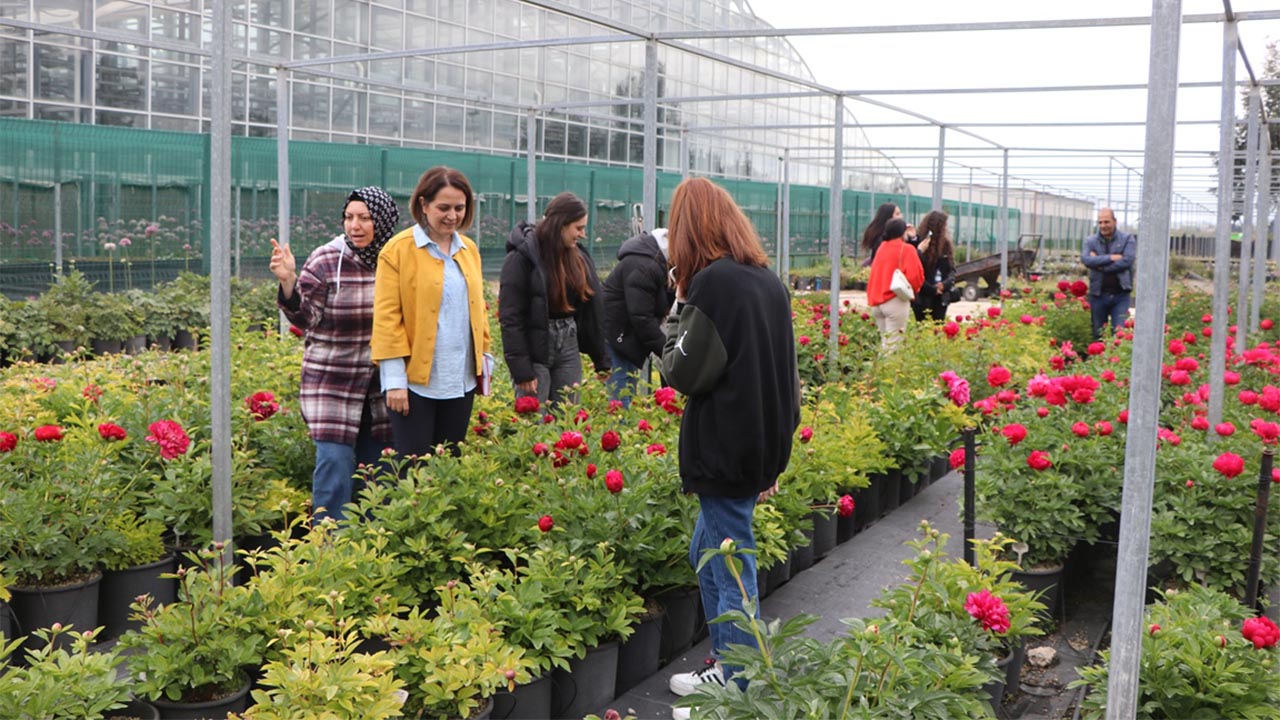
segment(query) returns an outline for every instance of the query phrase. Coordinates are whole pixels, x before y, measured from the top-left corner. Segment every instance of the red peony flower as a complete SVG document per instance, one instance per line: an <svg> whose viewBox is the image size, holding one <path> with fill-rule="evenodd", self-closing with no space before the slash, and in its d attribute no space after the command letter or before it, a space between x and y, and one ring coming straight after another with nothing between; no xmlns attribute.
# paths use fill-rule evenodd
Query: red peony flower
<svg viewBox="0 0 1280 720"><path fill-rule="evenodd" d="M275 400L274 394L268 391L259 391L246 398L244 403L250 412L255 421L263 421L271 417L278 411L280 406Z"/></svg>
<svg viewBox="0 0 1280 720"><path fill-rule="evenodd" d="M174 459L186 453L190 444L190 439L178 422L171 420L162 420L149 424L148 429L150 435L146 436L145 441L159 445L162 457L166 459Z"/></svg>
<svg viewBox="0 0 1280 720"><path fill-rule="evenodd" d="M1047 469L1053 465L1047 451L1037 450L1031 453L1026 462L1030 468L1040 471Z"/></svg>
<svg viewBox="0 0 1280 720"><path fill-rule="evenodd" d="M43 442L53 442L62 440L65 434L62 427L55 425L46 425L35 428L34 432L34 437L36 441Z"/></svg>
<svg viewBox="0 0 1280 720"><path fill-rule="evenodd" d="M1100 375L1103 381L1109 382L1113 382L1117 379L1113 370L1108 369L1103 371Z"/></svg>
<svg viewBox="0 0 1280 720"><path fill-rule="evenodd" d="M1260 321L1259 327L1265 331L1270 330L1274 327L1274 323L1270 318L1265 318Z"/></svg>
<svg viewBox="0 0 1280 720"><path fill-rule="evenodd" d="M955 321L950 321L945 323L942 329L945 334L950 338L954 338L960 331L960 327Z"/></svg>
<svg viewBox="0 0 1280 720"><path fill-rule="evenodd" d="M127 435L126 431L121 427L113 423L102 423L97 426L98 431L102 439L107 440L122 440L126 439Z"/></svg>
<svg viewBox="0 0 1280 720"><path fill-rule="evenodd" d="M617 449L620 445L621 440L618 432L610 430L602 434L601 439L601 449L607 452L611 452Z"/></svg>
<svg viewBox="0 0 1280 720"><path fill-rule="evenodd" d="M637 430L644 432L648 432L652 430L652 427L648 421L642 418L637 424Z"/></svg>
<svg viewBox="0 0 1280 720"><path fill-rule="evenodd" d="M1153 636L1161 630L1161 626L1158 624L1151 624L1149 627L1149 635Z"/></svg>
<svg viewBox="0 0 1280 720"><path fill-rule="evenodd" d="M1094 430L1101 436L1108 436L1112 434L1114 430L1112 423L1105 420L1097 422L1094 426Z"/></svg>
<svg viewBox="0 0 1280 720"><path fill-rule="evenodd" d="M1127 408L1119 412L1118 419L1122 424L1127 424L1129 417L1129 412Z"/></svg>
<svg viewBox="0 0 1280 720"><path fill-rule="evenodd" d="M1238 398L1242 404L1249 405L1257 404L1259 397L1256 392L1248 390L1243 390L1238 394Z"/></svg>
<svg viewBox="0 0 1280 720"><path fill-rule="evenodd" d="M1072 429L1073 434L1079 437L1086 437L1090 434L1091 429L1087 422L1079 421L1072 425L1071 431Z"/></svg>
<svg viewBox="0 0 1280 720"><path fill-rule="evenodd" d="M1095 342L1089 344L1087 348L1088 355L1101 355L1106 349L1105 343L1095 341Z"/></svg>
<svg viewBox="0 0 1280 720"><path fill-rule="evenodd" d="M1235 431L1235 426L1229 422L1224 422L1218 424L1215 428L1215 432L1219 435L1224 437L1231 436Z"/></svg>
<svg viewBox="0 0 1280 720"><path fill-rule="evenodd" d="M966 458L966 452L964 448L959 448L953 451L952 451L949 457L949 464L952 469L958 469L964 466Z"/></svg>
<svg viewBox="0 0 1280 720"><path fill-rule="evenodd" d="M605 484L609 492L616 495L622 491L624 487L624 478L622 472L616 469L611 469L605 473Z"/></svg>
<svg viewBox="0 0 1280 720"><path fill-rule="evenodd" d="M1049 408L1043 406L1036 408L1037 415L1042 418L1047 417L1049 413Z"/></svg>
<svg viewBox="0 0 1280 720"><path fill-rule="evenodd" d="M1183 370L1174 370L1169 375L1169 381L1171 385L1182 386L1190 384L1191 380L1189 373Z"/></svg>
<svg viewBox="0 0 1280 720"><path fill-rule="evenodd" d="M0 432L0 453L7 453L13 451L16 447L18 440L18 436L12 433L6 432Z"/></svg>
<svg viewBox="0 0 1280 720"><path fill-rule="evenodd" d="M1203 431L1209 429L1209 422L1204 416L1198 415L1191 420L1191 427L1194 429Z"/></svg>
<svg viewBox="0 0 1280 720"><path fill-rule="evenodd" d="M650 455L666 455L666 446L661 443L653 443L646 447L646 453Z"/></svg>
<svg viewBox="0 0 1280 720"><path fill-rule="evenodd" d="M1246 619L1242 626L1242 635L1254 645L1255 649L1262 649L1276 646L1280 639L1280 630L1275 623L1265 616Z"/></svg>
<svg viewBox="0 0 1280 720"><path fill-rule="evenodd" d="M1011 378L1011 372L1006 368L1002 366L996 365L989 370L987 377L987 382L993 387L999 387L1009 382Z"/></svg>
<svg viewBox="0 0 1280 720"><path fill-rule="evenodd" d="M538 398L533 396L525 396L516 399L514 407L516 412L522 414L529 414L538 412L540 405Z"/></svg>
<svg viewBox="0 0 1280 720"><path fill-rule="evenodd" d="M964 605L966 612L979 621L983 629L1000 634L1007 632L1010 628L1010 611L1001 598L992 594L987 590L968 594Z"/></svg>
<svg viewBox="0 0 1280 720"><path fill-rule="evenodd" d="M589 418L589 414L586 409L580 408L575 415L575 424L584 424Z"/></svg>
<svg viewBox="0 0 1280 720"><path fill-rule="evenodd" d="M1241 457L1233 453L1228 452L1224 452L1215 459L1212 466L1216 470L1225 477L1229 479L1236 477L1243 472L1245 463Z"/></svg>
<svg viewBox="0 0 1280 720"><path fill-rule="evenodd" d="M802 346L806 346L811 343L811 338L806 335L802 335L797 338L797 343Z"/></svg>
<svg viewBox="0 0 1280 720"><path fill-rule="evenodd" d="M1070 291L1071 285L1069 281L1064 280L1060 280L1057 284L1057 289L1060 291L1065 293Z"/></svg>
<svg viewBox="0 0 1280 720"><path fill-rule="evenodd" d="M582 446L584 441L582 434L574 431L564 431L556 446L568 450L575 450Z"/></svg>
<svg viewBox="0 0 1280 720"><path fill-rule="evenodd" d="M610 400L608 406L608 414L615 414L620 411L624 409L624 404L619 400Z"/></svg>
<svg viewBox="0 0 1280 720"><path fill-rule="evenodd" d="M1015 446L1026 438L1027 432L1026 428L1022 424L1016 423L1012 423L1005 426L1000 430L1001 434L1005 436L1011 446Z"/></svg>
<svg viewBox="0 0 1280 720"><path fill-rule="evenodd" d="M1070 287L1070 291L1072 295L1078 298L1083 297L1088 294L1088 285L1082 280L1077 280L1072 283Z"/></svg>
<svg viewBox="0 0 1280 720"><path fill-rule="evenodd" d="M801 443L807 443L812 440L814 433L813 428L806 426L801 428L799 436Z"/></svg>
<svg viewBox="0 0 1280 720"><path fill-rule="evenodd" d="M103 394L103 390L95 384L88 384L82 390L82 396L97 405Z"/></svg>
<svg viewBox="0 0 1280 720"><path fill-rule="evenodd" d="M855 509L855 502L850 494L845 494L838 500L837 507L838 514L842 517L851 517Z"/></svg>
<svg viewBox="0 0 1280 720"><path fill-rule="evenodd" d="M1241 378L1239 373L1228 370L1224 372L1224 383L1227 385L1235 385L1239 383Z"/></svg>
<svg viewBox="0 0 1280 720"><path fill-rule="evenodd" d="M1168 349L1171 354L1175 356L1181 356L1185 351L1185 344L1181 341L1176 339L1170 341L1168 344Z"/></svg>
<svg viewBox="0 0 1280 720"><path fill-rule="evenodd" d="M554 526L554 519L549 515L543 515L538 521L538 527L541 532L545 533L550 531Z"/></svg>
<svg viewBox="0 0 1280 720"><path fill-rule="evenodd" d="M993 319L997 318L1001 315L1002 309L998 306L989 306L986 311L989 318Z"/></svg>
<svg viewBox="0 0 1280 720"><path fill-rule="evenodd" d="M588 463L586 467L586 475L588 479L592 479L596 476L597 472L597 466L593 463Z"/></svg>
<svg viewBox="0 0 1280 720"><path fill-rule="evenodd" d="M542 442L537 442L532 447L532 451L535 456L543 456L547 455L550 449L546 443Z"/></svg>

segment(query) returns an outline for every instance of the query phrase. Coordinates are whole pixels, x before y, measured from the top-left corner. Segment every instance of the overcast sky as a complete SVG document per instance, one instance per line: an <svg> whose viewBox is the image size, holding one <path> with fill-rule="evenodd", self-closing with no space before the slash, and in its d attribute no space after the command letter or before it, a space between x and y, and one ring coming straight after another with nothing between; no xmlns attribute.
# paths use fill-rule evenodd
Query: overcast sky
<svg viewBox="0 0 1280 720"><path fill-rule="evenodd" d="M795 37L791 40L820 83L844 90L918 89L1147 83L1150 26L1102 28ZM1073 0L1070 4L1040 0L900 0L896 2L831 2L824 0L748 0L756 15L776 27L825 27L997 21L1032 19L1149 16L1152 3L1132 0ZM1012 152L1012 173L1106 200L1110 167L1111 195L1118 205L1124 194L1124 165L1140 170L1145 128L1139 127L982 127L972 131L1001 144L1017 148L1070 148L1137 151L1137 156L1056 159ZM875 98L947 122L1037 122L1144 121L1146 110L1146 91L1098 91L1021 94L880 95ZM1179 80L1221 82L1222 28L1216 23L1183 24L1180 41ZM1213 206L1208 190L1215 184L1211 162L1205 157L1177 156L1175 188L1191 200ZM1219 120L1220 90L1208 88L1180 90L1177 109L1179 120ZM1268 41L1280 39L1280 21L1240 22L1240 38L1256 73L1261 73ZM868 128L863 131L877 148L937 146L937 129ZM1179 150L1217 151L1217 125L1182 125L1177 129L1176 146ZM963 147L990 147L951 130L948 134L949 161L999 169L998 154L987 158L963 157ZM888 150L907 176L928 176L931 153ZM851 100L847 105L861 123L893 123L911 120L902 115ZM1183 15L1222 13L1222 0L1183 0ZM1276 0L1233 0L1236 12L1276 9ZM969 170L948 163L948 181L968 182ZM1128 190L1135 204L1141 179L1132 173ZM975 182L995 183L994 177L976 171ZM1243 64L1237 64L1237 80L1248 78Z"/></svg>

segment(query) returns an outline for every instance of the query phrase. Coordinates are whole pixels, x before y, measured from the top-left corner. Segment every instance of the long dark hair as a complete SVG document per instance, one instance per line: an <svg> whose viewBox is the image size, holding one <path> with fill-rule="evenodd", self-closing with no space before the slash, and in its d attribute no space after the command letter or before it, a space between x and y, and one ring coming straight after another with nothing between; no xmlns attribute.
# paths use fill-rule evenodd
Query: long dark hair
<svg viewBox="0 0 1280 720"><path fill-rule="evenodd" d="M922 242L925 237L931 237L930 243L923 256L924 264L932 267L940 257L952 257L954 251L951 237L947 226L949 216L945 211L935 210L930 212L922 219L917 231L917 236Z"/></svg>
<svg viewBox="0 0 1280 720"><path fill-rule="evenodd" d="M546 280L549 308L555 312L564 313L573 312L575 302L590 299L594 294L588 279L586 262L576 247L570 248L565 246L562 237L564 227L587 216L587 208L584 202L573 193L563 192L552 199L535 229L539 254Z"/></svg>
<svg viewBox="0 0 1280 720"><path fill-rule="evenodd" d="M868 252L873 251L883 238L884 229L886 224L893 216L897 208L897 204L889 202L879 206L871 222L864 231L861 243L862 248Z"/></svg>

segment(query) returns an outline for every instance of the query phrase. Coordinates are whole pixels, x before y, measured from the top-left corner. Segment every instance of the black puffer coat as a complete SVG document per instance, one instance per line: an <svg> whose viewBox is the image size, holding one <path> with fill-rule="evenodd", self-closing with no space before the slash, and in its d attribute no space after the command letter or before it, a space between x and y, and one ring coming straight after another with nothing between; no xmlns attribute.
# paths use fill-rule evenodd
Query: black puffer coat
<svg viewBox="0 0 1280 720"><path fill-rule="evenodd" d="M665 340L661 322L668 312L674 299L674 292L668 288L667 277L668 263L652 234L646 232L625 241L616 254L619 261L604 282L604 323L607 343L622 357L634 365L640 366L650 353L661 356Z"/></svg>
<svg viewBox="0 0 1280 720"><path fill-rule="evenodd" d="M522 221L513 230L506 245L507 252L500 275L499 314L504 356L513 380L519 384L534 379L533 363L547 364L549 357L549 310L545 276L541 266L534 226ZM589 270L587 277L594 294L591 299L578 305L574 316L580 350L590 357L597 372L607 372L610 366L603 339L603 294L594 264L584 247L577 245Z"/></svg>

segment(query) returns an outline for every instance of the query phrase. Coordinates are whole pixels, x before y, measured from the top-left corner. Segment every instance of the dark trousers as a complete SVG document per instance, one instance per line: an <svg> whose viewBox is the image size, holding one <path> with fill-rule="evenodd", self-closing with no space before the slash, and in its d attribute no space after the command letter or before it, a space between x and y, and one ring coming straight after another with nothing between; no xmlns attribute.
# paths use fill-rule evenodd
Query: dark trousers
<svg viewBox="0 0 1280 720"><path fill-rule="evenodd" d="M918 295L912 304L912 309L916 322L922 322L927 319L938 321L946 321L947 296L934 293Z"/></svg>
<svg viewBox="0 0 1280 720"><path fill-rule="evenodd" d="M1090 296L1093 336L1095 340L1100 338L1104 326L1110 323L1112 331L1123 326L1128 317L1131 295L1127 292L1121 293L1104 293Z"/></svg>
<svg viewBox="0 0 1280 720"><path fill-rule="evenodd" d="M388 412L392 431L394 450L401 455L424 455L435 452L436 445L445 444L456 458L460 453L459 443L465 439L469 426L474 400L474 391L466 393L463 397L445 400L429 399L408 391L409 412L406 416L395 412Z"/></svg>

